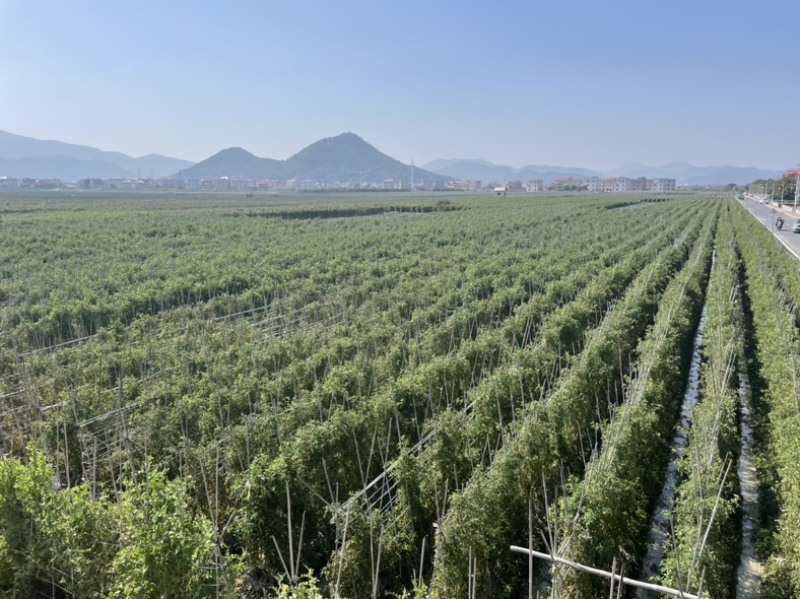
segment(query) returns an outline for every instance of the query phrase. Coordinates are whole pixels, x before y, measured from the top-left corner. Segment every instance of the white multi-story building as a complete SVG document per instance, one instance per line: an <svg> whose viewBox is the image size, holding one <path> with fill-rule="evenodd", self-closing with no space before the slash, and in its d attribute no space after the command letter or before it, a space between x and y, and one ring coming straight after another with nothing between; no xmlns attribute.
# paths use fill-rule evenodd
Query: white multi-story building
<svg viewBox="0 0 800 599"><path fill-rule="evenodd" d="M603 180L599 177L594 176L586 180L587 190L593 192L599 192L603 190Z"/></svg>
<svg viewBox="0 0 800 599"><path fill-rule="evenodd" d="M18 179L14 177L4 176L0 178L0 188L8 189L12 189L19 188L20 184Z"/></svg>
<svg viewBox="0 0 800 599"><path fill-rule="evenodd" d="M150 180L144 179L125 179L120 181L117 185L118 189L131 190L139 190L148 189L151 187Z"/></svg>
<svg viewBox="0 0 800 599"><path fill-rule="evenodd" d="M616 192L630 191L632 188L632 180L628 178L624 177L619 177L614 179L613 186L613 191Z"/></svg>
<svg viewBox="0 0 800 599"><path fill-rule="evenodd" d="M624 181L619 178L605 178L601 180L601 186L600 191L606 192L610 192L625 191L625 185Z"/></svg>
<svg viewBox="0 0 800 599"><path fill-rule="evenodd" d="M235 179L229 179L229 190L242 191L248 189L254 188L253 182L249 180Z"/></svg>
<svg viewBox="0 0 800 599"><path fill-rule="evenodd" d="M525 185L526 192L540 192L544 191L544 182L541 178L536 180L528 180Z"/></svg>
<svg viewBox="0 0 800 599"><path fill-rule="evenodd" d="M648 179L641 177L634 179L623 177L606 178L592 177L586 181L588 191L601 192L645 191L650 190L658 192L675 190L675 179Z"/></svg>
<svg viewBox="0 0 800 599"><path fill-rule="evenodd" d="M676 180L668 178L657 178L651 180L650 185L650 190L656 192L661 192L676 191Z"/></svg>

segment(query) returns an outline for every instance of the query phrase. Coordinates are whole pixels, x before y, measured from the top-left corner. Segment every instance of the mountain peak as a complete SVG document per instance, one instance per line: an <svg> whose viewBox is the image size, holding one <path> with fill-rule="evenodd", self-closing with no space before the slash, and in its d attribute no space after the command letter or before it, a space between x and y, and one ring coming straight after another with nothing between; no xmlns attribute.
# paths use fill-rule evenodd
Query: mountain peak
<svg viewBox="0 0 800 599"><path fill-rule="evenodd" d="M217 178L221 177L242 178L249 178L248 174L254 165L276 162L260 158L240 147L230 147L222 150L184 171L181 176L185 178Z"/></svg>
<svg viewBox="0 0 800 599"><path fill-rule="evenodd" d="M304 148L286 160L259 158L240 148L228 148L184 171L183 178L209 178L223 176L246 179L297 179L328 183L348 183L356 185L363 183L381 183L390 178L397 182L410 179L410 166L382 153L359 136L350 131L335 136L322 139ZM419 180L438 180L450 178L415 168L415 177Z"/></svg>
<svg viewBox="0 0 800 599"><path fill-rule="evenodd" d="M336 136L324 138L313 143L294 155L290 160L296 156L300 155L313 149L326 148L336 148L342 150L373 151L377 152L376 149L355 133L345 132Z"/></svg>
<svg viewBox="0 0 800 599"><path fill-rule="evenodd" d="M238 160L257 159L255 155L240 147L229 147L218 152L208 159L214 158L229 160Z"/></svg>
<svg viewBox="0 0 800 599"><path fill-rule="evenodd" d="M328 138L323 138L325 139L342 140L347 141L347 140L364 142L363 138L354 133L350 132L344 132L338 135Z"/></svg>

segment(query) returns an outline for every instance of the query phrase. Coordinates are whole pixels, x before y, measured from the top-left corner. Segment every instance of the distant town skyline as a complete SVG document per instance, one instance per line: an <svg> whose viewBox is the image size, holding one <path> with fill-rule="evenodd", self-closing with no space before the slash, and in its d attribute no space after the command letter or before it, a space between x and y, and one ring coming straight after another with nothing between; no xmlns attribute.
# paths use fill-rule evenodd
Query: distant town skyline
<svg viewBox="0 0 800 599"><path fill-rule="evenodd" d="M227 147L241 147L261 157L285 159L318 139L351 130L396 159L421 165L436 159L478 158L505 165L549 164L607 171L629 163L656 165L679 161L701 166L725 164L783 170L800 163L800 124L795 107L800 85L792 70L798 51L793 43L800 5L786 0L649 3L620 0L597 4L583 0L510 1L503 3L411 0L398 6L355 0L338 2L264 3L247 0L218 3L87 0L69 5L37 0L0 0L0 129L40 139L53 139L141 156L152 152L198 162Z"/></svg>

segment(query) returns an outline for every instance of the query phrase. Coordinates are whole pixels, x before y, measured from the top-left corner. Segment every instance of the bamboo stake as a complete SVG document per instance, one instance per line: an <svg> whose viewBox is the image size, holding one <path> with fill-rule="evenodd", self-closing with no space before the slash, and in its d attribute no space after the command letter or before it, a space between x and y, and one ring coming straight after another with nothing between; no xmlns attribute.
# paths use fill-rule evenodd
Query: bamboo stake
<svg viewBox="0 0 800 599"><path fill-rule="evenodd" d="M616 579L616 557L614 557L612 561L612 566L611 575L612 575L610 579L611 583L610 584L609 599L614 599L614 594Z"/></svg>
<svg viewBox="0 0 800 599"><path fill-rule="evenodd" d="M294 586L295 582L293 569L295 564L294 557L292 523L291 500L288 480L285 481L286 486L287 506L288 527L289 557L289 562L292 569L290 573L290 585Z"/></svg>
<svg viewBox="0 0 800 599"><path fill-rule="evenodd" d="M426 544L427 536L425 536L422 541L419 572L418 576L417 583L418 588L422 588L424 563L425 549Z"/></svg>
<svg viewBox="0 0 800 599"><path fill-rule="evenodd" d="M553 556L526 548L512 545L510 548L513 552L525 554L531 554L535 557L553 563L561 564L586 573L603 577L609 579L613 578L618 582L630 586L686 599L700 599L699 595L695 595L659 585L644 582L628 578L618 574L594 568L558 557Z"/></svg>
<svg viewBox="0 0 800 599"><path fill-rule="evenodd" d="M529 549L533 549L533 529L532 506L532 490L529 491L528 512L528 543ZM529 554L528 573L528 598L533 599L533 555Z"/></svg>

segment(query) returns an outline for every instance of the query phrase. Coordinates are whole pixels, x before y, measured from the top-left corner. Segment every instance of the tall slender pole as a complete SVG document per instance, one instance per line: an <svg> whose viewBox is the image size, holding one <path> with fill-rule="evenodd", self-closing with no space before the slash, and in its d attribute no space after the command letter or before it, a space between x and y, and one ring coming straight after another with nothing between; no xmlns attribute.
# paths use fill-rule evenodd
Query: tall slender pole
<svg viewBox="0 0 800 599"><path fill-rule="evenodd" d="M604 571L562 558L532 550L527 548L512 545L509 549L513 552L529 555L532 555L537 558L553 563L562 564L582 572L603 577L607 579L612 579L621 584L669 595L686 599L700 599L699 595L695 595L679 589L675 589L663 586L631 579L615 572Z"/></svg>

